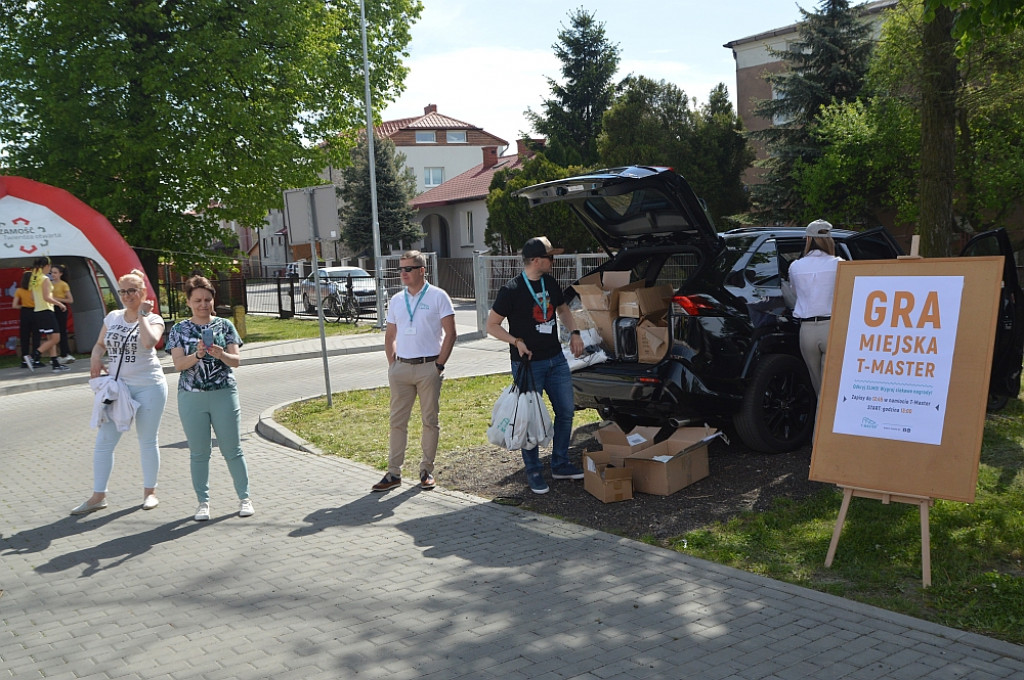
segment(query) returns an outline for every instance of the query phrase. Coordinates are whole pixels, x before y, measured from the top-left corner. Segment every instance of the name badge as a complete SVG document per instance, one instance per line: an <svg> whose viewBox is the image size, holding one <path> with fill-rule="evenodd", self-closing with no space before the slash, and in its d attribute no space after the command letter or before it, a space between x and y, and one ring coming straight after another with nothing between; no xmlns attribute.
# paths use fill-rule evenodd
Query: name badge
<svg viewBox="0 0 1024 680"><path fill-rule="evenodd" d="M542 324L537 324L536 328L539 333L546 334L552 334L554 330L554 325L553 321Z"/></svg>
<svg viewBox="0 0 1024 680"><path fill-rule="evenodd" d="M414 326L410 326L405 328L404 333L406 335L416 335L416 329Z"/></svg>

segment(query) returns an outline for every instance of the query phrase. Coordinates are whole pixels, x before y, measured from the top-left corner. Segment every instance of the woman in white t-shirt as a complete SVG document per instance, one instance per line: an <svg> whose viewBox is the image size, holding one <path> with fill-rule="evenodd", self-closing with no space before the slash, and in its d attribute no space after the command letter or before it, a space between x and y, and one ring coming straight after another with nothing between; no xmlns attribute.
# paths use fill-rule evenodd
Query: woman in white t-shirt
<svg viewBox="0 0 1024 680"><path fill-rule="evenodd" d="M136 269L118 279L118 292L125 309L112 311L106 316L90 358L90 376L95 379L105 372L126 385L133 399L139 403L134 420L140 450L144 488L143 509L150 510L159 504L155 494L160 463L158 436L159 427L167 397L167 384L155 347L163 335L164 321L158 314L152 313L154 302L148 298L144 274ZM114 450L122 434L111 419L99 426L93 454L94 490L91 497L70 512L74 515L86 514L107 507L107 487L114 463ZM109 354L109 364L104 367L103 356Z"/></svg>
<svg viewBox="0 0 1024 680"><path fill-rule="evenodd" d="M806 242L803 256L791 264L788 271L789 280L796 294L793 316L801 320L799 336L800 350L808 369L816 394L820 394L823 365L830 324L837 266L843 259L835 255L835 243L831 236L832 225L827 221L818 219L810 223L806 230Z"/></svg>

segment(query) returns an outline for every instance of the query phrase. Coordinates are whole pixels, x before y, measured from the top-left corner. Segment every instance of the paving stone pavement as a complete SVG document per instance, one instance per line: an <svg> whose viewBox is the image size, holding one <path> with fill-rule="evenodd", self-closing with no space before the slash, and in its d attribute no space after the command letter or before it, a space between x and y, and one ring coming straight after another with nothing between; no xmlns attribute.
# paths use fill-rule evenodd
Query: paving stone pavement
<svg viewBox="0 0 1024 680"><path fill-rule="evenodd" d="M52 389L15 389L30 378L7 378L0 400L0 678L252 679L409 678L537 679L676 678L723 679L980 680L1024 678L1024 648L895 614L447 490L423 491L410 485L386 495L368 492L381 473L360 464L285 448L254 433L260 415L280 404L324 392L321 359L288 359L288 346L243 348L247 362L237 371L256 516L239 519L227 469L215 451L211 478L213 519L196 524L186 448L175 405L176 375L168 375L171 393L161 430L162 458L159 508L141 511L141 474L133 431L121 441L110 486L110 509L79 518L66 514L90 493L93 432L87 427L93 399L82 377L62 376ZM329 361L334 391L387 384L380 348L370 343L351 354L335 348ZM507 350L499 342L476 340L459 344L448 364L449 377L507 370Z"/></svg>

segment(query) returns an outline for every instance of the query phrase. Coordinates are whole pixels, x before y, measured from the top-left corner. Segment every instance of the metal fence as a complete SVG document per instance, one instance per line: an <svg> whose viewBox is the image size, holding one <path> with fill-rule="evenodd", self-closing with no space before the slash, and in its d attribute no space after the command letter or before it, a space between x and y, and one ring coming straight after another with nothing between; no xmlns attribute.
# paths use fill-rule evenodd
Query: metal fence
<svg viewBox="0 0 1024 680"><path fill-rule="evenodd" d="M424 253L427 260L426 279L443 288L455 299L476 299L478 330L484 331L488 313L499 288L522 271L522 259L519 255L498 256L476 255L472 258L438 258L435 253ZM223 308L243 305L246 313L306 317L316 317L314 287L300 278L247 276L240 274L228 278L210 279L217 290L217 305ZM607 261L608 256L602 253L555 255L552 274L563 289ZM390 298L403 288L398 270L401 255L386 255L381 258L382 272L381 281L385 306ZM189 315L183 291L184 281L173 279L171 283L163 283L163 292L168 316L179 317ZM355 264L375 275L367 260L361 259ZM376 321L375 314L370 314L368 321Z"/></svg>
<svg viewBox="0 0 1024 680"><path fill-rule="evenodd" d="M495 299L498 289L514 277L520 274L523 268L523 261L520 255L500 256L475 255L474 259L475 291L478 330L484 331L489 310ZM551 273L563 289L607 261L608 257L605 253L593 253L589 254L578 254L556 255Z"/></svg>

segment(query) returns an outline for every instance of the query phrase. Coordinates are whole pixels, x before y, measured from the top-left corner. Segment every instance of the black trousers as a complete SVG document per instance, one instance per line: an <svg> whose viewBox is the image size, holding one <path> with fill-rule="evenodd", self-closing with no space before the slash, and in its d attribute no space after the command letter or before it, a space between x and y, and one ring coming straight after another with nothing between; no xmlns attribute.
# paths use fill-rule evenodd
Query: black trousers
<svg viewBox="0 0 1024 680"><path fill-rule="evenodd" d="M36 356L41 340L40 335L35 328L34 311L31 307L20 307L20 332L21 354Z"/></svg>
<svg viewBox="0 0 1024 680"><path fill-rule="evenodd" d="M54 312L56 316L58 324L58 330L60 334L59 352L59 356L63 357L70 354L70 348L67 330L68 312L66 309L62 311L61 309L55 307Z"/></svg>

